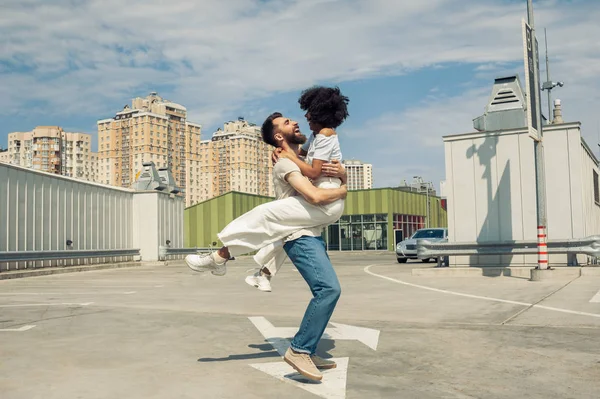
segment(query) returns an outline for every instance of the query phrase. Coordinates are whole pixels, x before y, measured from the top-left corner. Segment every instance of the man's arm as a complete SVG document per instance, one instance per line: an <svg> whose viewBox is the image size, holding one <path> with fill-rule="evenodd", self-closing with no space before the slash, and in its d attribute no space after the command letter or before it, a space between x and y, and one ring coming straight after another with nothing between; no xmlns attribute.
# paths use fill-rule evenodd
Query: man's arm
<svg viewBox="0 0 600 399"><path fill-rule="evenodd" d="M287 182L310 203L314 205L326 205L334 202L337 200L346 198L347 193L347 186L344 184L339 188L324 189L315 187L312 183L298 172L296 171L288 174L286 177Z"/></svg>

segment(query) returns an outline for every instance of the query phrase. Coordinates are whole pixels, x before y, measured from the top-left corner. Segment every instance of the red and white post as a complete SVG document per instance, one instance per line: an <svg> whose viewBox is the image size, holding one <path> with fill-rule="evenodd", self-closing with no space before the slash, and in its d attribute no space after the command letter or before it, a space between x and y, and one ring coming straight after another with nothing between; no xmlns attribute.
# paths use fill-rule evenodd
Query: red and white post
<svg viewBox="0 0 600 399"><path fill-rule="evenodd" d="M537 240L538 250L538 267L536 268L543 270L548 268L548 250L547 243L546 226L538 226Z"/></svg>
<svg viewBox="0 0 600 399"><path fill-rule="evenodd" d="M546 189L544 163L543 136L542 119L540 99L539 58L537 42L535 35L533 8L533 0L527 0L528 22L531 32L529 39L525 38L524 44L526 49L525 60L527 75L529 77L529 71L533 72L533 83L532 90L528 89L528 95L530 99L530 111L528 111L528 124L530 131L534 128L537 132L538 139L534 143L536 198L538 236L538 265L535 269L544 270L549 269L547 239L546 230L547 225L546 204ZM525 35L527 37L527 29L524 29ZM529 53L533 56L530 58Z"/></svg>

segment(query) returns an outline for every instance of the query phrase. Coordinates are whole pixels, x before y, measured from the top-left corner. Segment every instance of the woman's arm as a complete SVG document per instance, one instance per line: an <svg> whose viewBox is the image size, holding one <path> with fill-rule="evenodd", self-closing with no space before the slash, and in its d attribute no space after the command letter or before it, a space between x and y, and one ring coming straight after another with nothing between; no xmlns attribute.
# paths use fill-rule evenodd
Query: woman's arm
<svg viewBox="0 0 600 399"><path fill-rule="evenodd" d="M284 151L280 154L280 158L287 158L294 162L300 169L301 173L305 176L309 178L314 180L321 175L322 167L326 161L321 160L317 159L313 159L312 165L305 162L293 154L286 151Z"/></svg>

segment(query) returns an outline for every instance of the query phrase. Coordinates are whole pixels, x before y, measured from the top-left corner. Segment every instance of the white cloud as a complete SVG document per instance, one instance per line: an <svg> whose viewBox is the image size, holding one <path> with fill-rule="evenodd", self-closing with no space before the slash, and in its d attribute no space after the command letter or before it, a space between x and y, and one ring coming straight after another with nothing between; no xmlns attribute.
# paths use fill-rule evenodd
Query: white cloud
<svg viewBox="0 0 600 399"><path fill-rule="evenodd" d="M346 158L354 158L374 164L375 186L381 187L398 185L403 179L410 181L414 175L419 175L438 186L440 181L445 179L444 162L443 136L474 131L471 119L482 114L491 93L491 86L482 88L472 89L453 97L441 94L431 95L424 101L397 113L387 113L366 122L363 126L342 131L341 142L345 149L344 154Z"/></svg>
<svg viewBox="0 0 600 399"><path fill-rule="evenodd" d="M112 0L4 0L0 17L0 35L3 39L0 55L0 114L11 115L27 112L66 116L87 113L100 119L109 116L134 97L157 87L170 99L186 105L193 120L208 126L233 118L233 111L279 92L294 91L320 81L337 82L383 75L407 74L417 69L451 63L468 63L478 68L474 78L490 78L484 89L465 87L463 92L448 97L443 86L431 91L427 100L411 108L374 118L360 130L355 126L345 139L371 142L361 146L361 154L352 155L374 163L377 180L384 186L418 171L435 181L444 176L440 135L471 130L471 119L482 113L494 75L522 61L520 20L526 15L525 1L467 0L392 1L386 0L182 0L168 3L161 0L131 0L127 2ZM600 10L595 1L551 1L535 1L537 27L549 26L553 79L567 82L554 96L563 98L566 119L578 119L595 127L600 73ZM384 133L372 141L363 128ZM387 155L396 159L396 164L383 160ZM397 164L408 165L397 170Z"/></svg>

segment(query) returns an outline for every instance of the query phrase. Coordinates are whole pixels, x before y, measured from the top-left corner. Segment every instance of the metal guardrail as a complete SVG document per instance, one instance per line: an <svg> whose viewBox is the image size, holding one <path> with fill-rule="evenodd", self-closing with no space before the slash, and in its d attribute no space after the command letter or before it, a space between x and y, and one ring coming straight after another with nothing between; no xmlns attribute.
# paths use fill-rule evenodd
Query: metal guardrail
<svg viewBox="0 0 600 399"><path fill-rule="evenodd" d="M159 261L166 261L168 256L185 255L195 254L200 253L206 252L210 252L214 249L212 247L200 248L174 248L163 246L159 246Z"/></svg>
<svg viewBox="0 0 600 399"><path fill-rule="evenodd" d="M510 255L537 254L537 241L524 241L480 242L466 242L462 243L444 242L434 242L424 239L417 239L417 255L419 259L438 258L438 266L442 257L455 256L490 255ZM600 236L596 235L581 239L549 240L547 243L549 254L566 254L570 255L583 254L593 257L600 257Z"/></svg>
<svg viewBox="0 0 600 399"><path fill-rule="evenodd" d="M98 258L105 258L127 256L140 256L140 249L113 249L111 250L69 250L47 251L18 251L0 252L0 262L42 261L49 260L81 259Z"/></svg>

